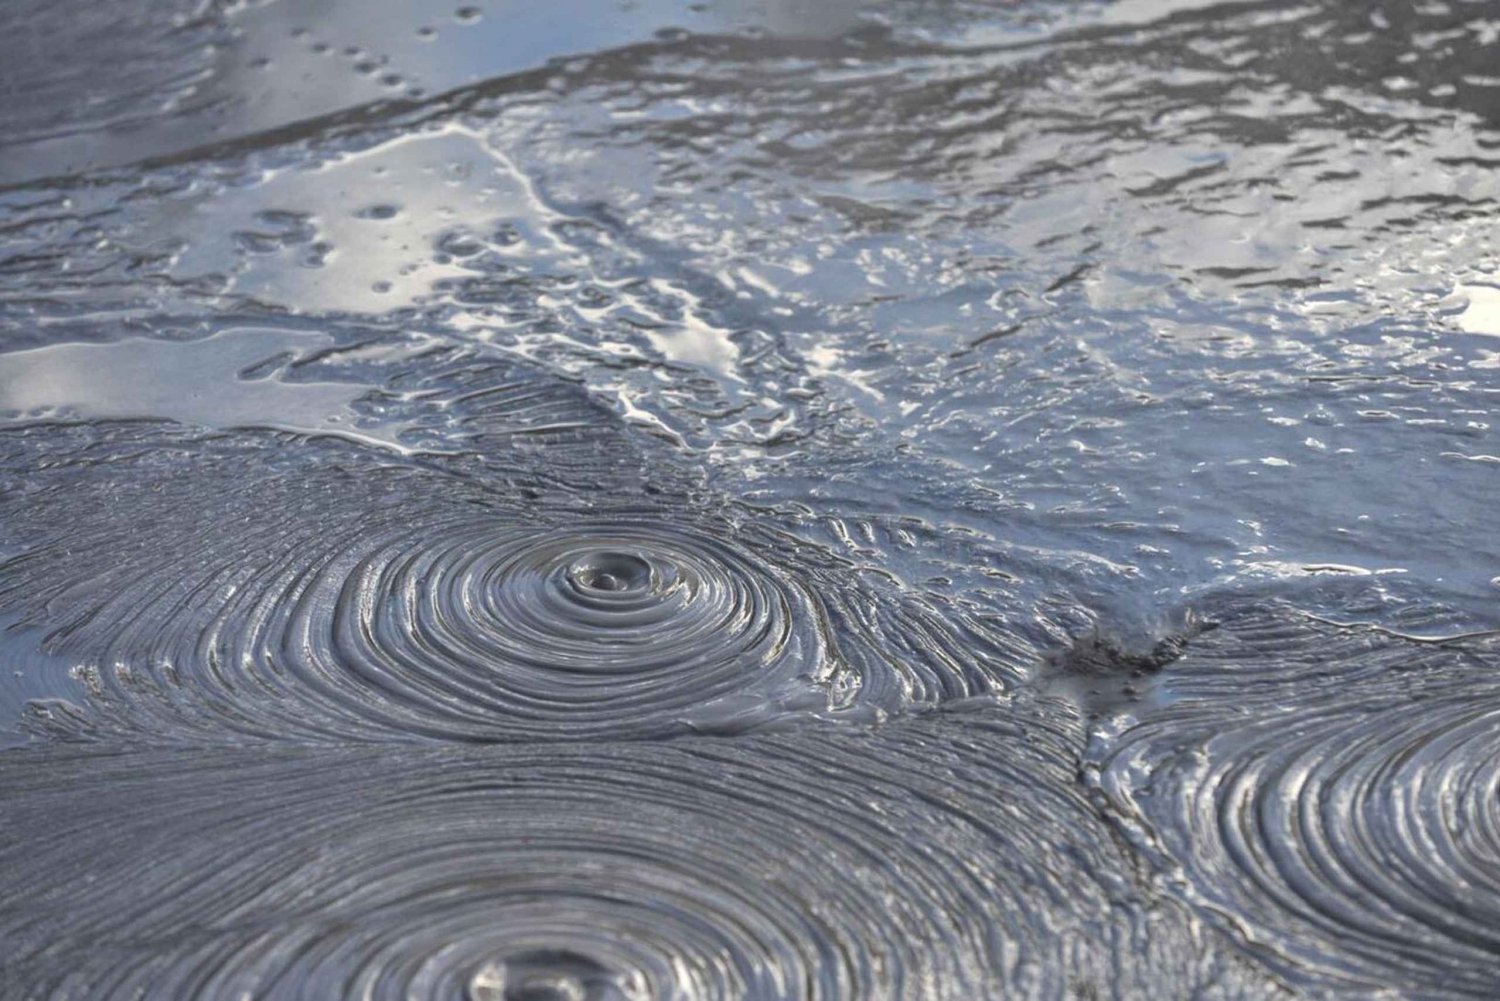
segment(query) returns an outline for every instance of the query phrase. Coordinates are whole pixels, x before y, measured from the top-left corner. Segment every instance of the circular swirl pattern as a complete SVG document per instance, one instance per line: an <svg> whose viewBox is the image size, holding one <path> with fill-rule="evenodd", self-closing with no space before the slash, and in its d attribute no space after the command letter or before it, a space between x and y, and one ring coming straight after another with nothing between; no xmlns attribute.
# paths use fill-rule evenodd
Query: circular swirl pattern
<svg viewBox="0 0 1500 1001"><path fill-rule="evenodd" d="M72 666L78 682L56 678L34 720L52 732L80 736L127 732L136 740L203 742L229 733L261 739L369 740L400 736L479 741L603 738L649 739L697 732L730 733L809 716L861 719L1005 690L1024 670L1029 651L887 579L877 586L828 553L724 508L718 516L645 490L567 519L565 504L531 504L524 478L514 487L521 504L438 466L400 466L345 445L258 452L250 438L151 441L153 466L90 493L98 478L56 461L18 522L37 522L20 555L0 567L0 611L41 632L41 648ZM90 553L116 554L103 568Z"/></svg>
<svg viewBox="0 0 1500 1001"><path fill-rule="evenodd" d="M1237 701L1219 698L1233 684L1234 668L1212 654L1172 666L1166 681L1183 701L1096 749L1097 780L1142 843L1166 866L1183 873L1190 899L1234 932L1255 956L1310 987L1392 988L1425 997L1440 983L1444 996L1493 997L1500 984L1500 710L1495 707L1500 650L1454 648L1382 638L1362 629L1337 630L1305 623L1297 638L1286 628L1273 635L1258 624L1218 645L1244 654L1244 639L1290 642L1278 684L1271 671L1273 649L1244 664ZM1367 674L1357 689L1336 683L1358 673ZM1368 675L1370 661L1387 666L1384 677ZM1367 656L1377 643L1385 654Z"/></svg>
<svg viewBox="0 0 1500 1001"><path fill-rule="evenodd" d="M372 728L438 738L493 740L605 736L637 738L750 728L782 714L846 710L861 687L841 678L822 606L789 575L731 543L685 528L620 520L530 529L468 516L337 539L325 552L300 547L252 592L242 592L198 631L181 617L164 621L141 658L138 637L125 632L106 661L145 669L90 672L98 701L121 720L171 735L186 721L260 735L317 733L356 738ZM170 668L170 697L141 697L166 688Z"/></svg>
<svg viewBox="0 0 1500 1001"><path fill-rule="evenodd" d="M342 669L377 693L382 704L401 707L407 727L447 735L458 729L475 735L502 725L512 732L565 730L574 735L627 731L637 735L728 726L754 722L755 708L798 703L822 709L834 708L827 690L831 666L824 636L826 622L815 600L786 576L729 543L686 529L613 520L549 531L499 530L483 522L454 524L406 537L361 560L343 580L325 639L326 657L304 667L325 678Z"/></svg>
<svg viewBox="0 0 1500 1001"><path fill-rule="evenodd" d="M1129 996L1150 981L1184 997L1207 972L1180 911L1132 906L1126 862L1107 828L1068 784L1070 733L950 718L914 720L873 731L819 728L725 740L349 750L295 748L202 752L187 769L173 751L104 756L53 750L18 753L22 767L0 769L0 789L16 825L0 850L10 906L0 911L0 962L37 996L221 998L435 1001L512 999L911 1001L1002 997Z"/></svg>

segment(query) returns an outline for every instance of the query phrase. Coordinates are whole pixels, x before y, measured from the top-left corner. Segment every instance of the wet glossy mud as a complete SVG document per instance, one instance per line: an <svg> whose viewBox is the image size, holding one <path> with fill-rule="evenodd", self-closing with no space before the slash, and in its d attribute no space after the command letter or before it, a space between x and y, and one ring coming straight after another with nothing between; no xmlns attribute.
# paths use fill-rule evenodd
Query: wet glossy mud
<svg viewBox="0 0 1500 1001"><path fill-rule="evenodd" d="M1500 289L1493 222L1500 193L1500 10L1491 2L760 3L198 4L11 4L0 13L0 996L22 999L796 999L1492 997L1500 992L1499 533Z"/></svg>

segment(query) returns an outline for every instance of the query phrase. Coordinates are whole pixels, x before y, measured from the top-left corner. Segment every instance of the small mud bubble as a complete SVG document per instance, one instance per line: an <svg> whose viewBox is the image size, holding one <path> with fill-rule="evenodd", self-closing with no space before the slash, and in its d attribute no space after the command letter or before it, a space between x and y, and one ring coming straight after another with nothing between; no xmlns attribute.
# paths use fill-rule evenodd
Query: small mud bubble
<svg viewBox="0 0 1500 1001"><path fill-rule="evenodd" d="M395 218L401 210L398 206L387 204L376 204L360 210L355 213L357 218L380 221L385 221Z"/></svg>
<svg viewBox="0 0 1500 1001"><path fill-rule="evenodd" d="M656 584L656 576L650 563L641 557L629 553L602 552L588 556L574 564L568 571L569 580L577 587L589 591L620 592L644 590Z"/></svg>
<svg viewBox="0 0 1500 1001"><path fill-rule="evenodd" d="M606 967L591 959L569 950L531 950L511 956L502 964L489 964L478 971L470 981L467 993L469 1001L599 1001L625 997L618 988L615 978Z"/></svg>

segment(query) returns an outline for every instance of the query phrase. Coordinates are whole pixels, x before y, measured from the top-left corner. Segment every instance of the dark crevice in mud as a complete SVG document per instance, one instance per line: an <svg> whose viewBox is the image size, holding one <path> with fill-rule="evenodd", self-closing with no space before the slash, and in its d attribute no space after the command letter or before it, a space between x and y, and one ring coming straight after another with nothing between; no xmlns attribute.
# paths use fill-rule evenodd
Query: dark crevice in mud
<svg viewBox="0 0 1500 1001"><path fill-rule="evenodd" d="M1091 719L1098 719L1150 700L1153 676L1180 659L1190 644L1203 634L1216 628L1216 622L1194 619L1179 630L1146 646L1111 635L1104 626L1078 638L1070 648L1047 656L1038 673L1037 684L1040 691L1061 696L1074 703Z"/></svg>

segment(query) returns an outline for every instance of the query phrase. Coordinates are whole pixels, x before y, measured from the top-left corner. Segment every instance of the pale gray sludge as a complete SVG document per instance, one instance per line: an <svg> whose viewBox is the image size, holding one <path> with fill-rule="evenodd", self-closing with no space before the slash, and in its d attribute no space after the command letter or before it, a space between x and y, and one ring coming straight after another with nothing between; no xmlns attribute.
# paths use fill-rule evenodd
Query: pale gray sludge
<svg viewBox="0 0 1500 1001"><path fill-rule="evenodd" d="M153 0L105 5L20 1L0 13L0 999L22 1001L793 1001L1500 996L1500 480L1500 261L1500 6L1492 0L1037 0L456 3Z"/></svg>

